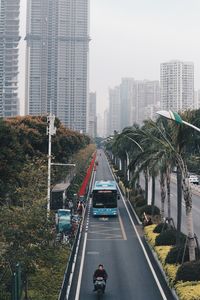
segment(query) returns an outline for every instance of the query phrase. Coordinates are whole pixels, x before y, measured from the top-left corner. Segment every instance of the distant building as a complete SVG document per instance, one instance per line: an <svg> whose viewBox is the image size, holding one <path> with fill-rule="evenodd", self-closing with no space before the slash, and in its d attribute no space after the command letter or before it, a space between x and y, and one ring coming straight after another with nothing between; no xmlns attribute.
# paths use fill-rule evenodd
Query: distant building
<svg viewBox="0 0 200 300"><path fill-rule="evenodd" d="M88 76L89 20L89 4L88 0L62 0L58 1L46 0L29 0L27 7L27 32L26 36L27 46L26 75L26 106L25 108L26 114L35 115L41 115L50 112L54 114L62 121L65 126L78 131L86 132L88 91Z"/></svg>
<svg viewBox="0 0 200 300"><path fill-rule="evenodd" d="M0 0L0 117L10 117L15 116L19 114L18 82L18 46L20 38L19 33L19 18L20 4L20 0Z"/></svg>
<svg viewBox="0 0 200 300"><path fill-rule="evenodd" d="M100 114L97 114L97 136L100 137L104 137L104 120Z"/></svg>
<svg viewBox="0 0 200 300"><path fill-rule="evenodd" d="M120 87L118 86L113 89L110 89L109 92L109 104L108 123L108 133L109 135L113 135L115 131L119 132L120 130L120 123L121 125L120 118Z"/></svg>
<svg viewBox="0 0 200 300"><path fill-rule="evenodd" d="M128 126L132 126L135 123L140 124L146 119L152 118L152 113L155 109L154 108L159 106L160 100L160 90L159 81L155 81L145 80L139 81L132 78L123 78L120 85L120 110L121 130Z"/></svg>
<svg viewBox="0 0 200 300"><path fill-rule="evenodd" d="M109 135L109 127L108 129L109 125L109 112L107 108L104 112L103 123L103 132L102 137L108 137Z"/></svg>
<svg viewBox="0 0 200 300"><path fill-rule="evenodd" d="M155 107L159 107L160 99L160 86L159 81L156 81L145 80L141 81L136 81L134 89L134 102L133 107L136 109L131 111L136 114L132 116L132 121L141 125L144 120L151 119L153 118L153 112L155 111Z"/></svg>
<svg viewBox="0 0 200 300"><path fill-rule="evenodd" d="M161 109L165 110L182 111L189 109L194 109L194 66L192 62L184 62L176 60L168 62L165 63L161 63L160 68L160 74L161 96Z"/></svg>
<svg viewBox="0 0 200 300"><path fill-rule="evenodd" d="M88 134L93 138L95 138L97 135L97 124L96 107L96 93L92 93L92 91L89 95L88 115Z"/></svg>
<svg viewBox="0 0 200 300"><path fill-rule="evenodd" d="M122 78L120 86L120 119L121 123L120 126L121 130L126 127L132 125L132 114L133 94L135 80L132 78Z"/></svg>
<svg viewBox="0 0 200 300"><path fill-rule="evenodd" d="M194 109L199 109L200 107L200 90L195 90L194 93Z"/></svg>

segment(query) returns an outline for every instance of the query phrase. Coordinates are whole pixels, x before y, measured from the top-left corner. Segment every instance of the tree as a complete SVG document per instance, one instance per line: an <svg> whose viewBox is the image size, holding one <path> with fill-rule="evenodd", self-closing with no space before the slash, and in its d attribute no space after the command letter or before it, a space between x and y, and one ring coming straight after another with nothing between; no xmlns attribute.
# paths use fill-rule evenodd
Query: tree
<svg viewBox="0 0 200 300"><path fill-rule="evenodd" d="M23 151L17 139L16 131L14 129L7 125L5 121L0 117L0 143L1 147L0 152L0 162L1 160L0 167L0 205L6 204L10 204L10 196L13 192L15 188L15 184L18 179L18 176L23 166L24 160L25 159Z"/></svg>
<svg viewBox="0 0 200 300"><path fill-rule="evenodd" d="M22 268L25 285L26 297L27 295L27 284L29 276L35 272L36 272L38 265L45 256L49 249L54 247L52 243L55 238L55 231L52 231L53 226L53 219L47 221L46 214L46 209L42 208L41 204L35 202L29 207L24 208L16 207L9 208L5 206L1 208L0 213L1 224L0 229L0 234L3 238L6 248L4 254L5 261L9 261L11 267L14 271L15 264L19 262L21 264Z"/></svg>

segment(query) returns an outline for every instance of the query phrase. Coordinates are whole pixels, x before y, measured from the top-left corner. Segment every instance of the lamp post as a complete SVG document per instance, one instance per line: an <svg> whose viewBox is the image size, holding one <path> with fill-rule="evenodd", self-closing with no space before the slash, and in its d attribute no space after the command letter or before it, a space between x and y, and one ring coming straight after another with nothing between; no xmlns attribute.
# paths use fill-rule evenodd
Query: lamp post
<svg viewBox="0 0 200 300"><path fill-rule="evenodd" d="M180 154L176 152L176 158L177 162L182 174L182 184L183 188L184 196L186 211L186 222L188 234L189 259L191 261L195 260L195 242L193 226L192 207L192 195L190 185L187 174L187 167ZM163 117L174 121L178 123L179 124L185 124L185 125L190 127L199 132L200 132L200 128L197 127L192 124L182 120L181 116L177 113L172 111L166 111L165 110L156 112L159 115Z"/></svg>
<svg viewBox="0 0 200 300"><path fill-rule="evenodd" d="M200 132L200 128L197 127L192 124L187 122L183 120L182 119L180 115L176 112L174 112L170 110L169 111L161 110L163 111L158 111L155 113L163 117L174 121L179 124L184 124L198 131L199 132Z"/></svg>
<svg viewBox="0 0 200 300"><path fill-rule="evenodd" d="M47 134L49 138L48 141L48 179L47 196L47 216L49 216L50 210L50 195L51 177L51 138L56 132L56 128L54 126L55 116L50 113L47 117Z"/></svg>

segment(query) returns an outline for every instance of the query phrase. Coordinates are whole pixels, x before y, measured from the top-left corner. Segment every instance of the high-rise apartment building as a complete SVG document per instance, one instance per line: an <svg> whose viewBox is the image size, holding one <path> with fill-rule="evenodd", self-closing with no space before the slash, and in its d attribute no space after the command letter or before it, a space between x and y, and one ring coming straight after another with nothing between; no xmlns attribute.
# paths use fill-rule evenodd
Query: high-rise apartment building
<svg viewBox="0 0 200 300"><path fill-rule="evenodd" d="M95 138L97 135L97 123L96 106L96 93L92 92L90 94L89 92L89 97L88 114L88 134L93 138Z"/></svg>
<svg viewBox="0 0 200 300"><path fill-rule="evenodd" d="M57 116L63 123L66 127L86 133L88 88L88 62L89 34L88 24L89 22L89 5L88 0L61 0L57 1L51 0L28 0L27 11L27 36L26 34L27 46L26 75L26 114L39 115L51 112Z"/></svg>
<svg viewBox="0 0 200 300"><path fill-rule="evenodd" d="M154 111L154 107L158 107L160 99L160 92L159 81L143 80L139 81L132 78L123 78L120 85L120 110L121 130L128 126L132 126L135 122L141 125L144 120L152 117L152 113L149 112Z"/></svg>
<svg viewBox="0 0 200 300"><path fill-rule="evenodd" d="M150 118L152 119L153 113L155 110L155 108L158 108L160 104L160 86L159 81L156 81L145 80L141 81L137 81L135 82L134 91L134 100L133 105L134 109L132 111L133 114L132 119L133 123L135 122L141 125L142 124L144 120L146 120Z"/></svg>
<svg viewBox="0 0 200 300"><path fill-rule="evenodd" d="M120 87L118 86L113 89L109 89L109 108L108 127L108 133L109 135L113 135L115 131L119 132L120 130L120 91Z"/></svg>
<svg viewBox="0 0 200 300"><path fill-rule="evenodd" d="M19 33L19 18L20 4L20 0L0 0L0 117L10 117L15 116L19 114L19 109L18 86L18 46L20 38Z"/></svg>
<svg viewBox="0 0 200 300"><path fill-rule="evenodd" d="M132 124L132 115L131 117L132 111L133 93L133 89L135 80L132 78L122 78L120 86L120 119L121 123L120 125L121 129L126 128L124 127L131 126Z"/></svg>
<svg viewBox="0 0 200 300"><path fill-rule="evenodd" d="M183 111L187 109L194 109L194 66L192 62L184 62L176 60L171 62L162 63L160 67L160 74L161 96L161 109L168 110L179 111Z"/></svg>

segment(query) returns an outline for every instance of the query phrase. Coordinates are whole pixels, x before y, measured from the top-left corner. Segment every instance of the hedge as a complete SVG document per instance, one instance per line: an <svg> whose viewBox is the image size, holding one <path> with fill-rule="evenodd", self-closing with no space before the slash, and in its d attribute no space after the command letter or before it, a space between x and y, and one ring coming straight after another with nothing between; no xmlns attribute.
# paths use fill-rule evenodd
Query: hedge
<svg viewBox="0 0 200 300"><path fill-rule="evenodd" d="M183 260L183 262L185 262L189 261L189 250L187 246L185 250L185 245L183 245L179 247L174 246L176 247L171 248L171 249L168 254L166 258L165 262L169 264L174 264L178 263L181 264ZM185 254L184 257L184 261L183 258L183 254Z"/></svg>
<svg viewBox="0 0 200 300"><path fill-rule="evenodd" d="M180 282L175 285L176 291L178 295L180 300L200 300L200 281L196 281L192 282Z"/></svg>
<svg viewBox="0 0 200 300"><path fill-rule="evenodd" d="M159 235L158 234L153 232L154 228L155 230L156 225L151 225L144 228L144 233L147 240L151 245L154 249L157 254L157 255L163 266L163 270L164 270L168 278L170 286L175 288L176 292L179 297L179 300L200 300L200 280L198 281L182 282L178 281L175 285L176 280L178 279L176 275L178 271L182 269L182 266L174 264L166 264L165 261L167 253L167 252L171 250L173 248L170 246L155 246L155 237ZM200 270L200 260L197 267L194 267L198 270ZM190 264L192 263L185 263L184 265ZM193 262L192 264L198 264L194 262ZM187 270L186 273L188 272Z"/></svg>
<svg viewBox="0 0 200 300"><path fill-rule="evenodd" d="M200 281L200 259L199 261L195 261L183 263L179 268L176 275L176 281Z"/></svg>
<svg viewBox="0 0 200 300"><path fill-rule="evenodd" d="M160 223L155 227L154 232L155 233L160 233L166 230L171 228L171 225L170 225L166 223Z"/></svg>

